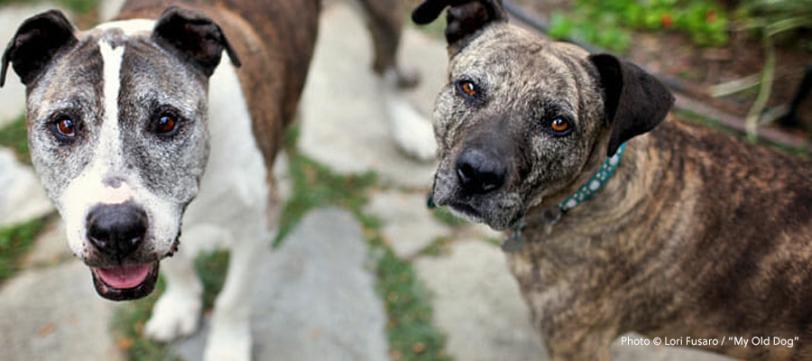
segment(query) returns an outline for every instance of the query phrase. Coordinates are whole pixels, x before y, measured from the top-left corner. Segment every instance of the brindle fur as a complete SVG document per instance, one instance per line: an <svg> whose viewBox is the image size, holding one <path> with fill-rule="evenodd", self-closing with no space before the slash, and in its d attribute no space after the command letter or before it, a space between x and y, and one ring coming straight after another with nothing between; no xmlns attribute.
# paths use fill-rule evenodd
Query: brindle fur
<svg viewBox="0 0 812 361"><path fill-rule="evenodd" d="M559 222L549 227L533 221L547 204L529 210L525 250L507 257L551 353L564 360L608 359L608 344L621 333L634 331L650 336L686 337L757 336L801 337L794 349L782 347L737 347L730 345L712 350L748 360L812 360L812 226L812 168L808 162L744 143L706 128L671 120L646 135L631 141L615 177L597 197L567 213Z"/></svg>
<svg viewBox="0 0 812 361"><path fill-rule="evenodd" d="M748 360L812 360L812 162L748 144L714 130L669 119L647 134L629 140L620 168L600 193L551 224L543 214L587 181L606 158L614 126L605 113L607 90L586 51L569 44L551 42L501 21L493 21L472 33L448 37L462 40L449 43L449 84L438 96L434 116L441 161L435 178L434 201L499 229L507 229L524 216L523 250L506 256L553 360L610 360L609 344L623 333L634 331L649 336L690 337L757 336L800 337L793 347L737 347L728 343L712 350ZM461 152L470 147L485 148L508 165L507 183L495 192L477 195L464 194L457 182L454 165ZM572 115L576 130L565 139L548 137L539 129L540 120L560 112ZM475 79L485 95L477 102L466 101L453 84L460 79ZM653 100L642 97L634 100L642 107ZM452 7L466 2L450 0ZM483 0L487 7L499 1Z"/></svg>

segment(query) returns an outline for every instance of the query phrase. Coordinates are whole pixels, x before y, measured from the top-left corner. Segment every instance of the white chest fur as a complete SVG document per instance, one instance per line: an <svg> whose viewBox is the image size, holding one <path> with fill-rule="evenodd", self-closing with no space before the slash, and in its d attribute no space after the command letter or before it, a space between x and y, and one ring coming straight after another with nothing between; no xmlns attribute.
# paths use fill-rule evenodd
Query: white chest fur
<svg viewBox="0 0 812 361"><path fill-rule="evenodd" d="M248 229L255 229L259 221L264 227L269 192L265 162L253 135L251 118L235 68L228 62L228 58L224 53L222 62L209 80L209 116L210 154L206 171L201 181L200 192L197 197L190 205L184 218L184 228L193 227L201 223L227 228L234 237Z"/></svg>

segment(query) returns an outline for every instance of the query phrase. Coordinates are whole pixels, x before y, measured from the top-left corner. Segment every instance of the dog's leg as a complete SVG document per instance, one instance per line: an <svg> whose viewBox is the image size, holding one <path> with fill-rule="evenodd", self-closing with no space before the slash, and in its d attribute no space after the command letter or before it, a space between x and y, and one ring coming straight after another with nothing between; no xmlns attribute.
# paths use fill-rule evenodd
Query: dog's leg
<svg viewBox="0 0 812 361"><path fill-rule="evenodd" d="M183 238L191 241L180 247L173 257L165 260L161 264L161 270L166 283L166 289L155 305L151 317L145 326L145 332L147 336L153 339L166 342L176 338L189 335L197 329L202 305L202 285L194 269L193 260L198 250L192 247L200 244L217 243L217 239L212 238L220 236L219 232L214 232L210 227L200 226L184 230Z"/></svg>
<svg viewBox="0 0 812 361"><path fill-rule="evenodd" d="M259 263L264 252L269 252L269 238L266 231L264 236L256 233L250 236L247 232L242 235L238 235L231 250L229 265L224 287L216 300L204 357L205 361L250 361L252 340L249 320L251 308L251 292L256 276L256 267Z"/></svg>
<svg viewBox="0 0 812 361"><path fill-rule="evenodd" d="M418 74L414 71L407 71L398 66L397 55L402 33L404 15L402 6L402 0L356 0L365 18L373 44L374 56L372 68L376 74L382 75L391 70L394 74L395 84L400 88L411 88L418 83Z"/></svg>
<svg viewBox="0 0 812 361"><path fill-rule="evenodd" d="M372 40L374 50L373 71L379 76L381 89L390 125L390 133L400 148L409 155L421 160L432 160L436 152L436 145L433 130L430 121L420 114L406 98L401 90L417 85L418 77L416 71L405 71L398 65L397 58L402 32L404 14L401 7L401 0L356 0L363 12Z"/></svg>
<svg viewBox="0 0 812 361"><path fill-rule="evenodd" d="M245 228L234 233L235 238L232 245L227 277L223 289L216 300L211 325L204 357L205 361L246 361L250 360L252 341L250 323L253 284L257 278L257 270L263 256L270 252L270 242L275 232L270 231L268 225L269 221L276 227L279 209L279 203L275 198L268 206L268 219L262 218L246 224ZM258 215L266 213L253 211Z"/></svg>

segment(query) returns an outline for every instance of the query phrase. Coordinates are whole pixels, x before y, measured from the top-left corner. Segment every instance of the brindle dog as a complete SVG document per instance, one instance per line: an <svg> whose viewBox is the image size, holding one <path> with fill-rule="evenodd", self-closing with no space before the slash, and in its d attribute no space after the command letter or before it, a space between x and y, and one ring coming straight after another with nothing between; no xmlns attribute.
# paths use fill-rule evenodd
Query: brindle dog
<svg viewBox="0 0 812 361"><path fill-rule="evenodd" d="M812 360L812 163L756 146L706 128L665 119L674 98L656 79L636 66L608 54L592 55L571 44L550 42L509 23L499 0L427 0L414 11L412 20L422 24L432 22L448 6L446 35L449 45L449 82L437 98L434 118L441 159L433 190L433 202L497 229L508 229L516 251L508 254L509 263L553 360L610 360L609 344L621 334L632 331L653 337L725 338L723 344L703 348L750 360ZM627 149L615 174L593 198L565 212L557 205L590 179L600 165L624 143ZM793 338L794 346L735 346L727 336Z"/></svg>

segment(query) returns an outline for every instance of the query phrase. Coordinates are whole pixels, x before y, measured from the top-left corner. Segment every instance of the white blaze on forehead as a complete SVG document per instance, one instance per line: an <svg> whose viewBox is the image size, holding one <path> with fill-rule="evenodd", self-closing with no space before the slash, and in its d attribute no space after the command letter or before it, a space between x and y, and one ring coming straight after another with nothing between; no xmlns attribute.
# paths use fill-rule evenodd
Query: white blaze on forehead
<svg viewBox="0 0 812 361"><path fill-rule="evenodd" d="M115 189L110 185L105 185L104 178L110 176L119 176L114 174L115 168L123 165L123 148L121 142L122 136L118 117L119 111L118 107L121 82L121 67L125 46L120 46L114 49L107 41L101 40L99 45L103 63L103 112L104 116L93 163L93 167L97 172L101 179L104 190L102 196L110 196L110 199L101 199L101 203L120 203L127 200L122 192L130 188L123 184Z"/></svg>
<svg viewBox="0 0 812 361"><path fill-rule="evenodd" d="M103 92L105 117L103 126L115 125L117 129L118 122L118 102L121 79L121 67L125 46L120 46L114 49L106 40L100 40L99 45L103 63Z"/></svg>

